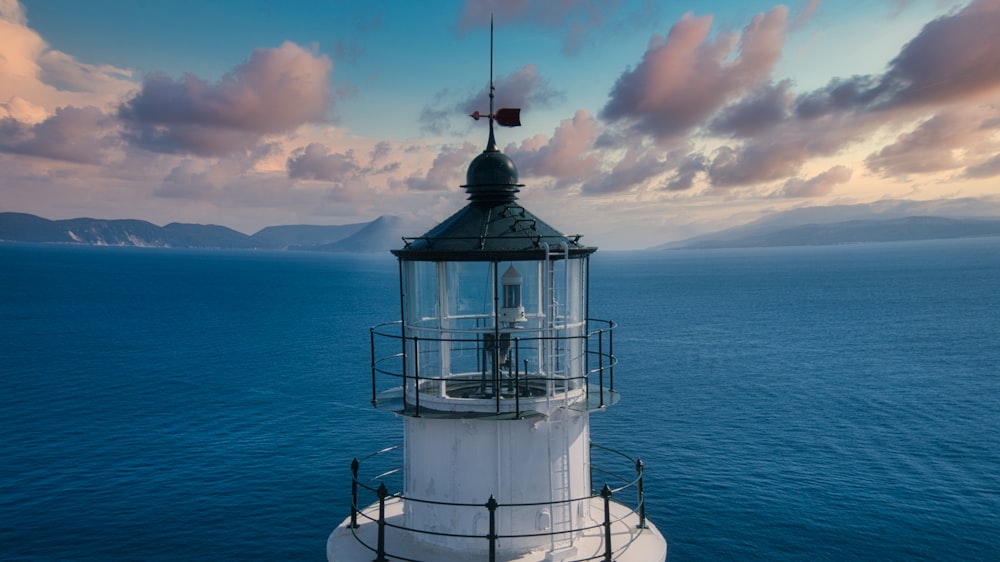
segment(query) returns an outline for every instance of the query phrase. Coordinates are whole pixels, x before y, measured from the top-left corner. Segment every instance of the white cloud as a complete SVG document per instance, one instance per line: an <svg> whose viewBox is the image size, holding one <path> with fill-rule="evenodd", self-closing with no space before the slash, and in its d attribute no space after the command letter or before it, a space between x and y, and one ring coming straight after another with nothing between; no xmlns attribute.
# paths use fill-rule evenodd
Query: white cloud
<svg viewBox="0 0 1000 562"><path fill-rule="evenodd" d="M8 116L37 122L41 120L40 107L49 115L59 106L93 106L103 109L108 108L136 86L129 71L106 65L91 65L80 62L70 55L50 48L38 33L29 28L20 5L10 0L0 0L0 38L0 99L0 104L4 104ZM31 106L31 111L18 111L27 103Z"/></svg>

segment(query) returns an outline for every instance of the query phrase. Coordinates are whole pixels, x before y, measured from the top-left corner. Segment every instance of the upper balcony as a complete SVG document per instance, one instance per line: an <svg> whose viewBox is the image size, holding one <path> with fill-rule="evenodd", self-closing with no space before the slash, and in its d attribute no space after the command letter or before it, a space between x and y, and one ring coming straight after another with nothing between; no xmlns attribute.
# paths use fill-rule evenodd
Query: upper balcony
<svg viewBox="0 0 1000 562"><path fill-rule="evenodd" d="M614 368L617 362L613 349L613 330L617 324L608 320L588 319L584 322L541 329L523 328L498 329L489 325L489 318L468 318L448 329L394 322L371 327L371 401L374 406L404 415L429 417L517 419L546 414L556 408L569 408L584 411L600 410L617 402L619 397L614 388Z"/></svg>

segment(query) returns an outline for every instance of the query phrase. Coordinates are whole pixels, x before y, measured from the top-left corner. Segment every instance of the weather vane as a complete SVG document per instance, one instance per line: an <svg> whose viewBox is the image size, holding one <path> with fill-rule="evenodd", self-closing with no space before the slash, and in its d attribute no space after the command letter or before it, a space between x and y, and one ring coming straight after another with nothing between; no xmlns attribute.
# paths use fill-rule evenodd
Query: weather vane
<svg viewBox="0 0 1000 562"><path fill-rule="evenodd" d="M521 125L520 120L520 108L504 108L494 111L494 95L495 88L493 78L493 42L494 30L493 17L491 14L490 43L490 93L489 91L490 104L489 113L485 115L476 111L470 115L473 119L478 121L482 117L487 117L490 121L490 133L492 138L492 131L494 120L499 126L510 127L516 127Z"/></svg>

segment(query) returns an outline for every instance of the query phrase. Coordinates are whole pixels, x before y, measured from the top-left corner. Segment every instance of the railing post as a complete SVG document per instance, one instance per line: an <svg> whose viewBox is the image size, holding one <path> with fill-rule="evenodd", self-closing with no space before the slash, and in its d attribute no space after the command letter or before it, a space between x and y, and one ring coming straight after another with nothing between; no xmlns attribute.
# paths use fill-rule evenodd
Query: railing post
<svg viewBox="0 0 1000 562"><path fill-rule="evenodd" d="M403 411L405 412L408 408L409 404L408 393L408 364L407 339L405 335L405 324L403 328L403 333L401 338L403 351L402 356L402 391Z"/></svg>
<svg viewBox="0 0 1000 562"><path fill-rule="evenodd" d="M492 382L495 401L495 411L498 415L501 410L501 381L500 350L501 344L500 335L498 329L494 327L494 340L492 354Z"/></svg>
<svg viewBox="0 0 1000 562"><path fill-rule="evenodd" d="M419 343L419 337L413 337L414 347L414 369L415 391L415 417L420 417L420 366Z"/></svg>
<svg viewBox="0 0 1000 562"><path fill-rule="evenodd" d="M377 491L377 495L379 499L379 513L378 526L377 549L376 553L377 557L374 562L388 562L385 553L385 500L388 495L388 491L383 481Z"/></svg>
<svg viewBox="0 0 1000 562"><path fill-rule="evenodd" d="M604 501L604 514L605 518L604 522L605 532L605 547L604 562L613 562L612 557L611 534L610 501L612 494L610 487L605 483L600 494Z"/></svg>
<svg viewBox="0 0 1000 562"><path fill-rule="evenodd" d="M357 492L358 480L359 462L355 456L351 464L352 478L352 497L350 518L351 522L350 527L354 529L358 528L357 519L357 513L358 499Z"/></svg>
<svg viewBox="0 0 1000 562"><path fill-rule="evenodd" d="M480 394L484 395L486 394L487 372L489 360L487 356L487 341L484 334L482 341L480 338L480 334L476 333L477 357L477 369L480 374L480 385L479 390ZM478 326L478 319L477 321L477 328Z"/></svg>
<svg viewBox="0 0 1000 562"><path fill-rule="evenodd" d="M613 349L613 341L614 327L613 322L609 321L609 330L608 332L609 338L609 388L613 393L614 389L614 367L615 361Z"/></svg>
<svg viewBox="0 0 1000 562"><path fill-rule="evenodd" d="M497 537L496 532L496 527L495 514L498 504L492 493L488 501L485 505L489 512L489 533L487 537L489 542L489 562L496 562L496 541Z"/></svg>
<svg viewBox="0 0 1000 562"><path fill-rule="evenodd" d="M372 386L371 403L373 406L377 405L376 390L376 369L375 346L374 328L370 328L370 347L371 369L371 378Z"/></svg>
<svg viewBox="0 0 1000 562"><path fill-rule="evenodd" d="M590 343L593 334L591 331L591 318L587 317L585 321L585 335L583 339L584 349L584 363L583 384L585 392L586 402L589 410L590 398L589 392L590 388L590 366L591 362Z"/></svg>
<svg viewBox="0 0 1000 562"><path fill-rule="evenodd" d="M520 384L519 347L519 338L514 338L514 357L513 361L514 367L514 379L515 387L514 385L515 403L515 418L520 418L520 407L519 402Z"/></svg>
<svg viewBox="0 0 1000 562"><path fill-rule="evenodd" d="M643 470L643 463L640 457L636 462L636 467L638 483L638 499L639 521L638 528L643 529L647 528L646 519L644 497Z"/></svg>
<svg viewBox="0 0 1000 562"><path fill-rule="evenodd" d="M600 401L599 406L603 408L605 404L604 397L604 369L603 336L604 332L602 329L599 333L598 346L599 368Z"/></svg>

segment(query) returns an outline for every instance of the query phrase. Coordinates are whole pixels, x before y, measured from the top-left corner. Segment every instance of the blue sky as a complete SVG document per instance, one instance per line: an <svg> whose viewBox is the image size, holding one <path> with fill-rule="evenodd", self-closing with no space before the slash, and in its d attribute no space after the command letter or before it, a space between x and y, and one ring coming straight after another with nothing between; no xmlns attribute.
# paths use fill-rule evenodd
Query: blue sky
<svg viewBox="0 0 1000 562"><path fill-rule="evenodd" d="M741 223L787 208L900 199L996 197L1000 158L1000 0L763 1L657 1L357 2L0 0L0 210L28 212L55 219L82 216L222 224L249 233L273 224L345 224L394 213L412 222L417 230L441 220L465 204L461 185L468 162L485 146L486 126L465 116L475 109L488 110L489 16L496 20L494 72L498 105L521 106L523 127L498 130L498 142L521 169L522 203L565 233L584 233L586 242L608 248L640 248Z"/></svg>

